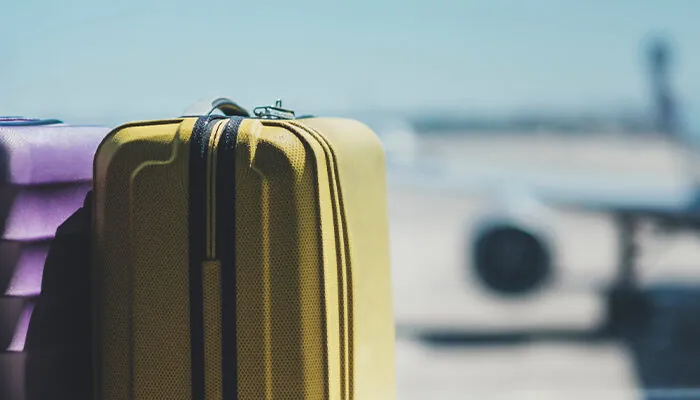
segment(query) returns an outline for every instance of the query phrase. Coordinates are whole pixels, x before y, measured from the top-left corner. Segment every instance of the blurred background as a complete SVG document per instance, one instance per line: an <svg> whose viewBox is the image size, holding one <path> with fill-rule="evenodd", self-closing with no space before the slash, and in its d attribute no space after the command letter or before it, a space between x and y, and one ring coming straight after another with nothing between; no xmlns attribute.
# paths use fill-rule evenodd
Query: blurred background
<svg viewBox="0 0 700 400"><path fill-rule="evenodd" d="M3 3L0 26L0 114L61 119L66 122L116 126L124 121L177 116L196 100L216 95L230 97L250 109L282 99L284 106L300 113L358 118L373 128L384 142L387 157L394 303L397 333L397 378L399 399L583 399L700 398L700 201L700 166L695 150L700 138L700 24L700 2L687 0L554 1L463 0L322 2L146 1L27 0Z"/></svg>

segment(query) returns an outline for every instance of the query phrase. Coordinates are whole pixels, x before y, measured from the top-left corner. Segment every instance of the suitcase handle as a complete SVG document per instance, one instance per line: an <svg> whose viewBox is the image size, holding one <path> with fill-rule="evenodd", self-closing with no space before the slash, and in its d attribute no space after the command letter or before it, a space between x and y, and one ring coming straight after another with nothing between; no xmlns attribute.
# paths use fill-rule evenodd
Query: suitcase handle
<svg viewBox="0 0 700 400"><path fill-rule="evenodd" d="M211 99L201 100L193 104L185 110L182 117L209 116L216 110L223 112L227 116L236 116L249 117L250 115L248 111L236 103L229 99L224 97L218 97Z"/></svg>

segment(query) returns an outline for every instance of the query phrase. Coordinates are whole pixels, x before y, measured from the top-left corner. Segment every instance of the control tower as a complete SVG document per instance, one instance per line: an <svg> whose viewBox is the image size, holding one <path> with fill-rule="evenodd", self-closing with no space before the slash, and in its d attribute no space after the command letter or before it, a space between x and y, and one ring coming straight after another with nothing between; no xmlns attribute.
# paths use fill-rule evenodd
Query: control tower
<svg viewBox="0 0 700 400"><path fill-rule="evenodd" d="M654 125L658 132L669 138L674 138L677 134L677 128L678 130L676 103L671 89L669 80L670 48L669 44L663 39L657 38L651 42L648 51L648 60L650 69L651 87L653 103L653 117Z"/></svg>

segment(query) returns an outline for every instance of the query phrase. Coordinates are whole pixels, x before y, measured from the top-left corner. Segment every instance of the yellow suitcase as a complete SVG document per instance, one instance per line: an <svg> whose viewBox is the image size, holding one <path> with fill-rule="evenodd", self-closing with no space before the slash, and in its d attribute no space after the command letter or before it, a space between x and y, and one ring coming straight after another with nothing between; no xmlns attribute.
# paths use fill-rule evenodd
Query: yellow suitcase
<svg viewBox="0 0 700 400"><path fill-rule="evenodd" d="M111 132L100 146L95 157L94 186L94 239L93 286L95 333L96 397L101 400L357 399L395 399L393 310L391 300L387 210L384 155L379 139L369 128L355 120L311 117L295 118L294 113L277 105L255 108L254 115L227 99L218 99L180 118L124 124Z"/></svg>

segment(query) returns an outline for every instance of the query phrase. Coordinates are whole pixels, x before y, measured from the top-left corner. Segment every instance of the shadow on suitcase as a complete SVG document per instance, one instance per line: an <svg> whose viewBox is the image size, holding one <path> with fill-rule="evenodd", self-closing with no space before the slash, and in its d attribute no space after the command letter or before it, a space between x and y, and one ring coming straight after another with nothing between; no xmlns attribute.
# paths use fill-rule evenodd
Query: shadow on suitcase
<svg viewBox="0 0 700 400"><path fill-rule="evenodd" d="M91 319L90 284L91 234L91 192L86 196L83 206L72 215L57 229L55 238L50 246L44 269L41 296L36 303L27 334L25 349L27 356L25 369L26 379L26 396L27 400L65 399L78 400L92 398Z"/></svg>

